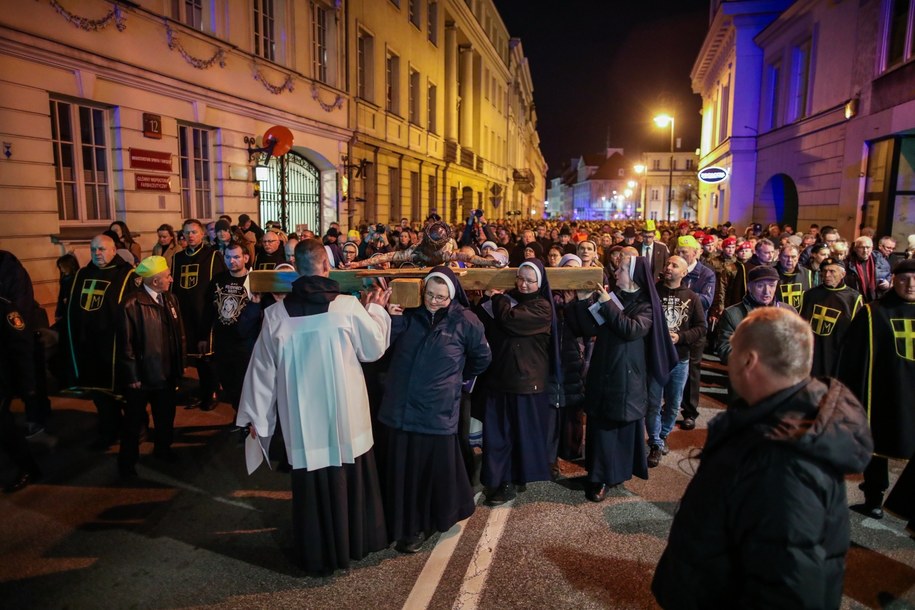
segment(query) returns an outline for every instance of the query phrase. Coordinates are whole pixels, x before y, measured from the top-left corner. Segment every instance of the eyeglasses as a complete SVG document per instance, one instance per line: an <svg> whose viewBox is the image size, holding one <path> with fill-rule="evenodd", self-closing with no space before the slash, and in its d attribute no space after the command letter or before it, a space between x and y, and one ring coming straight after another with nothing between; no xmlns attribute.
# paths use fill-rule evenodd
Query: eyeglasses
<svg viewBox="0 0 915 610"><path fill-rule="evenodd" d="M529 280L521 276L516 276L516 280L518 280L522 282L522 283L534 285L538 284L538 282L536 279L532 280Z"/></svg>
<svg viewBox="0 0 915 610"><path fill-rule="evenodd" d="M425 298L432 302L443 303L451 299L449 295L436 295L429 292L424 293Z"/></svg>

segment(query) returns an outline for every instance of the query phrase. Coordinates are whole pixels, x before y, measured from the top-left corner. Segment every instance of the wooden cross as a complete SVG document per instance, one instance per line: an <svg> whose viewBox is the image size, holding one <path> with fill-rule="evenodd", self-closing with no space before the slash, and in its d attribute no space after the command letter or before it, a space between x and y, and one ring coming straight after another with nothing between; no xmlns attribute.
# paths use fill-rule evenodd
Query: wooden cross
<svg viewBox="0 0 915 610"><path fill-rule="evenodd" d="M421 305L421 281L432 269L411 269L385 270L364 269L356 270L331 270L330 278L338 282L343 293L353 293L365 289L364 279L380 277L387 279L393 290L390 302L409 307ZM452 268L465 290L510 289L515 287L516 268L493 269L489 268ZM603 269L595 267L579 268L547 268L547 276L552 290L594 290L603 283ZM291 283L299 277L295 271L250 271L250 291L255 292L286 293L291 291Z"/></svg>

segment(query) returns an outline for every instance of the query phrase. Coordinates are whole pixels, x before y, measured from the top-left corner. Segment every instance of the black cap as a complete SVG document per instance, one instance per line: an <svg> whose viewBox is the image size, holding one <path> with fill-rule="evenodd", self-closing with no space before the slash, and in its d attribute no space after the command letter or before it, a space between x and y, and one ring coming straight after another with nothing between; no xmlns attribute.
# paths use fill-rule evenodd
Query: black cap
<svg viewBox="0 0 915 610"><path fill-rule="evenodd" d="M571 231L569 227L567 226L563 226L560 230L560 235L567 235L571 236Z"/></svg>
<svg viewBox="0 0 915 610"><path fill-rule="evenodd" d="M220 219L215 223L214 228L215 231L230 231L231 229L230 223L224 219Z"/></svg>
<svg viewBox="0 0 915 610"><path fill-rule="evenodd" d="M632 226L627 226L624 231L623 233L623 237L626 238L635 238L636 236L636 232L634 227Z"/></svg>
<svg viewBox="0 0 915 610"><path fill-rule="evenodd" d="M777 281L780 279L777 270L772 267L761 265L755 267L748 272L747 281L749 283L762 280L773 280Z"/></svg>
<svg viewBox="0 0 915 610"><path fill-rule="evenodd" d="M331 227L326 231L326 236L333 237L337 237L339 236L339 232L335 227Z"/></svg>
<svg viewBox="0 0 915 610"><path fill-rule="evenodd" d="M896 264L893 270L893 274L910 273L915 272L915 258L903 260Z"/></svg>
<svg viewBox="0 0 915 610"><path fill-rule="evenodd" d="M830 256L822 261L819 268L823 269L828 266L832 265L833 266L841 266L844 270L845 266L844 263L840 260Z"/></svg>

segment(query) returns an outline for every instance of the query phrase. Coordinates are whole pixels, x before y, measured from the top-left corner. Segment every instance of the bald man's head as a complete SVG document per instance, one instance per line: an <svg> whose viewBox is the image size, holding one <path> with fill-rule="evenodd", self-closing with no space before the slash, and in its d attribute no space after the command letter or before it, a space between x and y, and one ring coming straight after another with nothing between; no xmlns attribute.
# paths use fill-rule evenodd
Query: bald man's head
<svg viewBox="0 0 915 610"><path fill-rule="evenodd" d="M116 253L116 247L115 243L109 236L100 234L94 237L90 244L91 262L100 268L107 267L115 257Z"/></svg>

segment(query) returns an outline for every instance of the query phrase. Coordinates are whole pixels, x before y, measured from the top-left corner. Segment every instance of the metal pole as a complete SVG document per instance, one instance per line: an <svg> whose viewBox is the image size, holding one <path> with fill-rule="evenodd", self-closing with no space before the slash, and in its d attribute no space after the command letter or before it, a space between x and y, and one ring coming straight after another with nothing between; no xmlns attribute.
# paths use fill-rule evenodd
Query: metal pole
<svg viewBox="0 0 915 610"><path fill-rule="evenodd" d="M668 193L667 222L671 222L672 200L673 195L672 188L672 179L674 156L674 118L671 116L670 145L669 176Z"/></svg>

